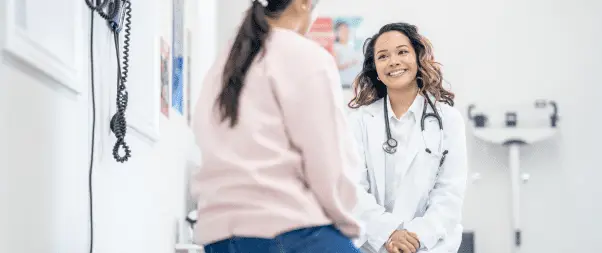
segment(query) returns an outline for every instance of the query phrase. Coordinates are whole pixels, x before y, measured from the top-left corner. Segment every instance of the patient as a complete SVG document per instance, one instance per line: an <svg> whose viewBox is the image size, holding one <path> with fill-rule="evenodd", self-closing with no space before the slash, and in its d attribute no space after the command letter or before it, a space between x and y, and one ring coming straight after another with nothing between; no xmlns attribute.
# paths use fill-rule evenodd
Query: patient
<svg viewBox="0 0 602 253"><path fill-rule="evenodd" d="M345 137L350 135L336 88L340 86L336 63L327 51L304 36L312 21L312 14L317 0L256 0L252 4L228 53L218 57L204 81L195 113L194 131L203 156L203 165L192 181L193 192L198 202L198 220L195 226L195 242L203 244L207 253L272 253L280 252L303 253L360 253L349 239L359 237L360 227L351 213L356 201L355 185L347 175L358 161Z"/></svg>

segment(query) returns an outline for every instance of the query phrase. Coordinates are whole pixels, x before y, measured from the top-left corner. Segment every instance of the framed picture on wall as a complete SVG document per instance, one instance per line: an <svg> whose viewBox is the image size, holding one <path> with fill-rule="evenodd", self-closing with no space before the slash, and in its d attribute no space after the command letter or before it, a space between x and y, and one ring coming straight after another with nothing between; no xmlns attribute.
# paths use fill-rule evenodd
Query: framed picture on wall
<svg viewBox="0 0 602 253"><path fill-rule="evenodd" d="M184 28L185 0L173 0L173 35L172 66L172 107L183 116L183 104L183 96L184 84L183 79L184 57Z"/></svg>
<svg viewBox="0 0 602 253"><path fill-rule="evenodd" d="M357 33L363 23L363 18L358 16L337 16L333 17L320 17L314 22L307 36L318 43L331 53L336 60L339 70L341 81L342 88L351 88L353 82L356 76L361 72L363 61L363 43L365 39Z"/></svg>
<svg viewBox="0 0 602 253"><path fill-rule="evenodd" d="M160 49L161 47L160 56L160 75L161 85L160 90L161 90L160 94L161 104L161 112L165 117L169 117L169 110L170 108L169 103L170 103L169 74L170 49L169 45L163 37L160 37Z"/></svg>
<svg viewBox="0 0 602 253"><path fill-rule="evenodd" d="M186 34L186 90L186 95L185 93L186 101L186 108L187 122L190 127L191 123L191 119L192 115L191 106L192 101L191 96L192 98L191 88L192 84L191 75L191 57L192 53L191 49L192 37L191 31L187 29Z"/></svg>

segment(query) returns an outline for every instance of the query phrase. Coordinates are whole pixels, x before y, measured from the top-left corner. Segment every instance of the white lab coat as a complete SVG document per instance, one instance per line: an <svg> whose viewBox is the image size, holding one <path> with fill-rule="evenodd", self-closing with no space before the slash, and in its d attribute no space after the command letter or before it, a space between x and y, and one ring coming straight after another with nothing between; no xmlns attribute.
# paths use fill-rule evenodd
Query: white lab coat
<svg viewBox="0 0 602 253"><path fill-rule="evenodd" d="M364 234L356 243L366 253L387 252L383 245L394 230L404 228L417 234L422 242L420 252L438 253L457 252L461 242L462 233L461 216L466 184L467 170L465 127L463 117L456 108L437 102L437 108L443 122L444 135L442 146L449 151L436 183L435 178L441 156L425 153L425 141L431 150L437 149L440 137L440 132L435 119L429 116L425 123L424 140L420 128L420 121L422 114L423 102L415 115L416 123L408 147L406 164L402 165L402 180L397 191L395 204L391 213L386 212L384 207L385 185L385 169L391 156L383 151L382 146L386 138L383 110L384 98L371 104L354 110L349 113L351 127L355 136L362 165L357 171L359 201L354 211L364 227ZM426 112L432 112L429 107Z"/></svg>

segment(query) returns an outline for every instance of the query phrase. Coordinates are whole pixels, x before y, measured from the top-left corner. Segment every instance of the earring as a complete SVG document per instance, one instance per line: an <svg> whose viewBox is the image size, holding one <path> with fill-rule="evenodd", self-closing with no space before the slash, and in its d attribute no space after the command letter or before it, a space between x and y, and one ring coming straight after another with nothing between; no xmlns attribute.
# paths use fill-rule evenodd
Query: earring
<svg viewBox="0 0 602 253"><path fill-rule="evenodd" d="M420 91L422 90L424 86L423 81L424 80L420 77L417 77L416 80L417 85Z"/></svg>
<svg viewBox="0 0 602 253"><path fill-rule="evenodd" d="M377 80L380 81L381 81L379 77L377 75Z"/></svg>

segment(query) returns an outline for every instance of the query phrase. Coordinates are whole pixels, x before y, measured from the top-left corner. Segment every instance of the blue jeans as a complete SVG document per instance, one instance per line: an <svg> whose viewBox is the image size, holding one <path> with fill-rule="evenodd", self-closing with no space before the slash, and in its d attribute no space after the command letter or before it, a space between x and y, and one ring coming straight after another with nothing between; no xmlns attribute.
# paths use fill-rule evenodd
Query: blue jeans
<svg viewBox="0 0 602 253"><path fill-rule="evenodd" d="M337 229L331 226L322 226L306 228L290 231L279 235L272 239L243 237L233 237L209 244L204 247L205 253L360 253L360 250L355 247L349 238L340 233Z"/></svg>

